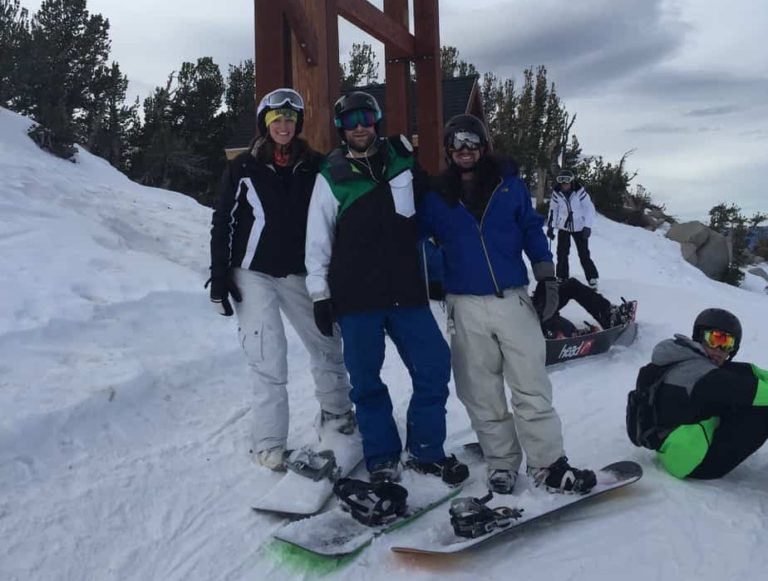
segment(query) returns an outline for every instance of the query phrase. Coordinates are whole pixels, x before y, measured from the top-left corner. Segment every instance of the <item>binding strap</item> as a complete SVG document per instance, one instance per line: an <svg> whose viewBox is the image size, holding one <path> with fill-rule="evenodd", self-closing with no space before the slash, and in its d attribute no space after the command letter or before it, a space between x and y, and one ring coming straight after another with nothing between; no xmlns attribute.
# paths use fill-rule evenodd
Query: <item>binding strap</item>
<svg viewBox="0 0 768 581"><path fill-rule="evenodd" d="M386 524L405 514L407 506L406 502L408 493L404 487L390 482L372 483L350 478L341 478L334 485L333 491L339 500L342 508L360 523L367 526L378 526Z"/></svg>
<svg viewBox="0 0 768 581"><path fill-rule="evenodd" d="M509 527L513 521L522 518L523 508L499 507L492 509L486 505L493 497L493 493L489 491L488 495L481 498L465 497L454 499L449 510L451 523L457 536L468 538L475 538L488 534L497 529Z"/></svg>

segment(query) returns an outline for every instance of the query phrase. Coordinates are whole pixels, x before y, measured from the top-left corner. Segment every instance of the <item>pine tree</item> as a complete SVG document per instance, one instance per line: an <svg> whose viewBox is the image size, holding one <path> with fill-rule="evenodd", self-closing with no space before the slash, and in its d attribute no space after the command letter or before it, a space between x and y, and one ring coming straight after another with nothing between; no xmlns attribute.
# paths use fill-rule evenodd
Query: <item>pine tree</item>
<svg viewBox="0 0 768 581"><path fill-rule="evenodd" d="M748 238L749 232L762 222L768 219L768 214L756 213L750 218L745 217L738 205L721 202L709 210L710 222L708 227L730 238L732 251L731 261L722 281L735 286L740 284L744 277L742 269L747 263Z"/></svg>
<svg viewBox="0 0 768 581"><path fill-rule="evenodd" d="M104 158L115 167L125 172L128 168L128 147L130 136L140 122L138 118L138 102L130 106L125 104L128 79L121 73L118 63L112 63L111 67L98 79L93 105L88 111L86 121L89 131L86 145L90 152Z"/></svg>
<svg viewBox="0 0 768 581"><path fill-rule="evenodd" d="M28 13L26 9L20 7L19 0L0 0L0 106L17 109L23 87L21 72L24 68L25 55L29 39L29 30Z"/></svg>
<svg viewBox="0 0 768 581"><path fill-rule="evenodd" d="M144 124L133 136L130 160L131 178L146 185L179 191L181 182L190 178L202 177L205 173L205 159L193 152L188 144L179 136L173 103L175 73L171 73L165 87L157 87L152 94L143 101Z"/></svg>
<svg viewBox="0 0 768 581"><path fill-rule="evenodd" d="M459 76L480 76L474 65L463 60L459 56L459 52L457 48L452 46L441 46L441 66L443 78L453 78Z"/></svg>
<svg viewBox="0 0 768 581"><path fill-rule="evenodd" d="M364 42L362 43L354 43L351 50L348 65L341 65L341 89L345 90L374 83L378 81L378 71L379 65L377 61L371 45Z"/></svg>
<svg viewBox="0 0 768 581"><path fill-rule="evenodd" d="M52 138L65 149L77 140L86 141L89 131L87 120L99 94L97 87L99 81L106 73L110 43L108 35L109 22L100 15L90 15L86 8L86 0L44 0L39 10L32 19L28 65L24 71L23 80L25 88L24 100L20 108L22 112L29 114L52 134Z"/></svg>
<svg viewBox="0 0 768 581"><path fill-rule="evenodd" d="M235 127L246 114L255 110L255 68L253 59L249 59L236 66L230 64L224 100L226 107L227 122L230 128Z"/></svg>
<svg viewBox="0 0 768 581"><path fill-rule="evenodd" d="M178 87L173 97L172 104L173 113L180 139L188 145L193 153L205 159L204 172L201 176L191 175L177 186L181 191L195 196L199 200L204 203L215 195L216 186L225 164L224 148L225 142L225 114L220 111L224 92L224 81L219 68L210 57L202 57L194 64L189 62L183 63L178 76Z"/></svg>

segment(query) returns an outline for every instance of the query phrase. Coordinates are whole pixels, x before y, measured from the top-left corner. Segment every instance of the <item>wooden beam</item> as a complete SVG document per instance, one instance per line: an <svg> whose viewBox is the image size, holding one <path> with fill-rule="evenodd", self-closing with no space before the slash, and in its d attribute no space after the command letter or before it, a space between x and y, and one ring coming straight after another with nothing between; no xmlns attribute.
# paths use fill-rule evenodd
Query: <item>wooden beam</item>
<svg viewBox="0 0 768 581"><path fill-rule="evenodd" d="M338 14L362 30L385 44L393 47L408 56L414 56L416 49L416 39L409 33L407 25L403 26L401 22L397 21L374 6L366 0L336 0L338 8ZM414 4L418 5L421 0L416 0Z"/></svg>
<svg viewBox="0 0 768 581"><path fill-rule="evenodd" d="M384 118L388 134L402 134L412 139L409 133L409 118L408 97L410 70L410 59L400 51L386 43L385 48L386 111ZM397 23L408 29L409 23L409 15L408 0L384 0L384 13Z"/></svg>
<svg viewBox="0 0 768 581"><path fill-rule="evenodd" d="M306 106L303 134L312 147L323 153L330 151L337 142L335 130L333 126L333 104L338 96L339 88L338 45L338 32L336 0L297 0L298 8L304 15L318 41L316 62L309 63L299 45L299 39L294 28L292 70L295 89L303 96ZM316 29L325 30L325 34L316 34Z"/></svg>
<svg viewBox="0 0 768 581"><path fill-rule="evenodd" d="M440 61L439 14L438 0L414 0L415 36L417 40L416 74L417 78L417 120L419 140L419 162L430 173L438 173L444 163L442 140L443 131L442 75Z"/></svg>
<svg viewBox="0 0 768 581"><path fill-rule="evenodd" d="M303 53L307 63L310 66L316 66L319 60L318 36L301 5L300 0L283 0L285 13L288 19L292 31L296 38L297 45Z"/></svg>
<svg viewBox="0 0 768 581"><path fill-rule="evenodd" d="M255 94L257 102L264 94L288 84L290 80L287 76L285 64L288 57L287 50L285 20L282 6L272 0L255 0Z"/></svg>

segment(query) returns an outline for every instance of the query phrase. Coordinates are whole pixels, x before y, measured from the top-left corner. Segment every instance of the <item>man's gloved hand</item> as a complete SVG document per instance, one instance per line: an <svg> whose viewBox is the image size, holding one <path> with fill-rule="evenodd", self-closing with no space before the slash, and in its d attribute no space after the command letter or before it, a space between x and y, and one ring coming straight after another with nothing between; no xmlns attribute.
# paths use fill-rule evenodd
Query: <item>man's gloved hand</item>
<svg viewBox="0 0 768 581"><path fill-rule="evenodd" d="M333 336L333 322L334 320L333 307L331 299L321 299L313 303L315 324L322 335L329 337Z"/></svg>
<svg viewBox="0 0 768 581"><path fill-rule="evenodd" d="M540 315L541 321L546 321L552 318L558 310L559 304L559 292L557 279L553 277L549 277L546 279L538 282L534 295L535 299L535 306L537 311Z"/></svg>
<svg viewBox="0 0 768 581"><path fill-rule="evenodd" d="M537 286L534 293L534 306L539 314L541 320L546 321L552 317L559 309L559 292L557 279L555 277L554 263L550 262L539 262L532 265L534 277L538 282Z"/></svg>
<svg viewBox="0 0 768 581"><path fill-rule="evenodd" d="M205 283L205 289L210 285L210 300L215 306L218 313L229 318L234 312L229 299L230 294L236 302L242 302L242 296L239 289L232 278L231 270L224 275L212 277Z"/></svg>
<svg viewBox="0 0 768 581"><path fill-rule="evenodd" d="M555 234L553 228L551 227L549 227L546 234L549 239L552 240L555 238Z"/></svg>
<svg viewBox="0 0 768 581"><path fill-rule="evenodd" d="M587 227L584 227L582 231L583 235L584 238L587 239L590 237L591 233L591 228Z"/></svg>

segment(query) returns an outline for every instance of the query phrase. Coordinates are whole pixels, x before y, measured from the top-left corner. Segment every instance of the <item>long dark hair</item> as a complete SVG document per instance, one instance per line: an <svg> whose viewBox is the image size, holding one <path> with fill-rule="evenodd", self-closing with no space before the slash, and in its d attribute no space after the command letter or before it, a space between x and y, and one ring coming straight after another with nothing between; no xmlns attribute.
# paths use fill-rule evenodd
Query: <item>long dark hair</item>
<svg viewBox="0 0 768 581"><path fill-rule="evenodd" d="M475 186L477 191L489 195L497 185L501 177L507 175L517 175L519 170L514 160L486 154L481 157L474 169L475 177ZM462 180L461 173L455 166L451 165L436 178L435 185L447 202L452 206L458 204L462 194Z"/></svg>

